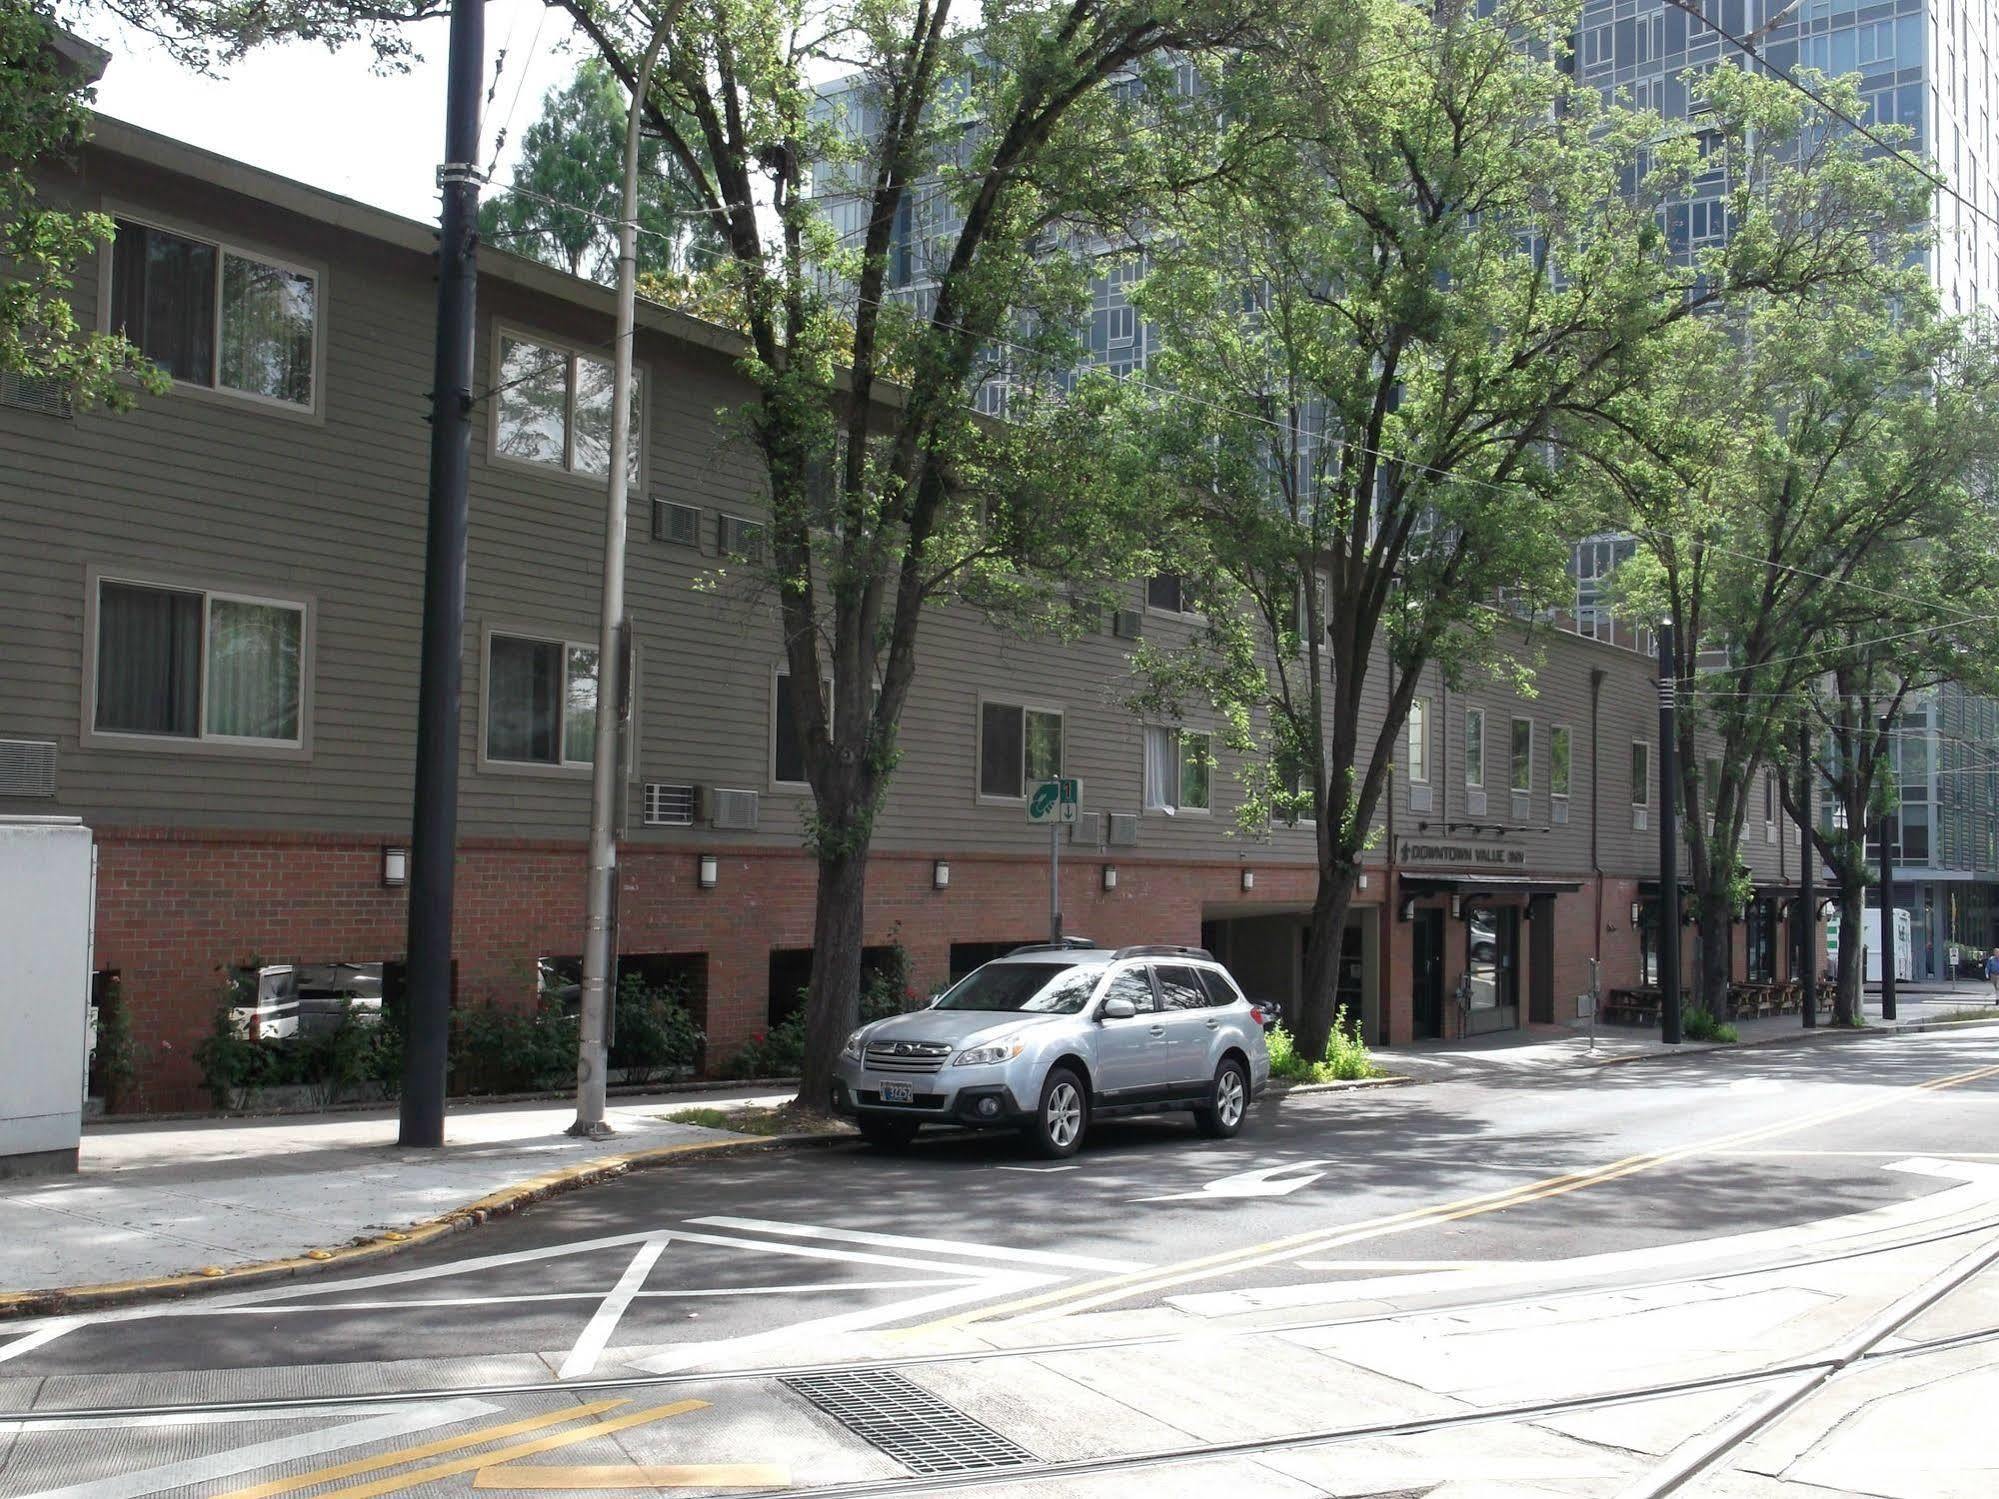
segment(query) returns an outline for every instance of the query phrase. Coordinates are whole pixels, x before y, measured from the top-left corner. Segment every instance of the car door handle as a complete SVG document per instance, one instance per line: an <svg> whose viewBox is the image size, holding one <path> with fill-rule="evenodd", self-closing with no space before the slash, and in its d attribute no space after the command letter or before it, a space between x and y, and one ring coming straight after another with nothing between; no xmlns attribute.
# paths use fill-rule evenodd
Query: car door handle
<svg viewBox="0 0 1999 1499"><path fill-rule="evenodd" d="M1150 1027L1150 1034L1154 1036L1160 1036L1165 1034L1166 1028L1162 1025L1154 1025Z"/></svg>
<svg viewBox="0 0 1999 1499"><path fill-rule="evenodd" d="M1212 1018L1207 1018L1205 1022L1206 1027L1212 1031L1219 1028L1219 1020Z"/></svg>

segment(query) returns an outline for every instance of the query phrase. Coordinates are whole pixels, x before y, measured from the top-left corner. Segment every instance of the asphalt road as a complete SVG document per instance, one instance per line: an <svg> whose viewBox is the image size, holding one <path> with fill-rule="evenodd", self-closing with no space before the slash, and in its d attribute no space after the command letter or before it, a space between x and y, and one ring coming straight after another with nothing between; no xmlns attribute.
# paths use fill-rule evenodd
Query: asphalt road
<svg viewBox="0 0 1999 1499"><path fill-rule="evenodd" d="M684 1393L731 1411L727 1453L778 1451L785 1462L736 1474L736 1490L890 1479L907 1469L791 1387L769 1380L710 1388L688 1371L829 1363L906 1348L913 1367L937 1349L1180 1336L1189 1319L1230 1319L1237 1330L1356 1315L1411 1317L1476 1300L1629 1288L1691 1273L1781 1271L1824 1256L1923 1238L1948 1211L1999 1221L1999 1030L1737 1052L1542 1075L1497 1064L1458 1081L1263 1100L1236 1141L1204 1142L1184 1118L1104 1122L1072 1163L1048 1166L1007 1136L941 1136L895 1156L852 1143L656 1170L558 1199L359 1274L0 1328L0 1412L113 1411L96 1426L0 1424L0 1493L107 1499L173 1494L469 1492L470 1487L573 1488L579 1468L458 1471L339 1487L323 1453L404 1452L476 1415L506 1424L552 1420L581 1401L630 1399L651 1412ZM1021 1406L991 1423L1044 1457L1074 1445L1019 1368L977 1398ZM589 1465L605 1491L658 1492L630 1471L634 1442L604 1434L620 1462ZM131 1408L242 1401L295 1402L283 1412L131 1415ZM1201 1423L1160 1417L1150 1398L1130 1400L1131 1413L1186 1433ZM639 1434L696 1429L678 1412L638 1423ZM1285 1431L1333 1415L1306 1401ZM724 1487L711 1453L692 1487ZM1912 1283L1934 1267L1912 1259L1900 1273ZM322 1417L296 1401L343 1401Z"/></svg>

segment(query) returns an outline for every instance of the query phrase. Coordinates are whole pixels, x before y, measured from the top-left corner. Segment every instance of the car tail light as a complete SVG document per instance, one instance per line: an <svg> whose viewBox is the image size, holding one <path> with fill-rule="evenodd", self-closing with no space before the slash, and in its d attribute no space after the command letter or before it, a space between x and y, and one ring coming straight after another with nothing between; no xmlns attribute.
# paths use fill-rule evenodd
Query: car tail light
<svg viewBox="0 0 1999 1499"><path fill-rule="evenodd" d="M1251 1007L1251 1015L1254 1023L1260 1027L1264 1026L1267 1022L1263 1007L1253 1003Z"/></svg>

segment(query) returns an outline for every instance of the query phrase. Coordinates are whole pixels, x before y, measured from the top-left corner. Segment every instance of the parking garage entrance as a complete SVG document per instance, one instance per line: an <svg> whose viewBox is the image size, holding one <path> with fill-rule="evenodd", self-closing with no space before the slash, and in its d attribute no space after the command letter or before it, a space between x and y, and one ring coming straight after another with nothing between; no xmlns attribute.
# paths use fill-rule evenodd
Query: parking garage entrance
<svg viewBox="0 0 1999 1499"><path fill-rule="evenodd" d="M1274 1000L1292 1016L1302 996L1310 932L1310 907L1281 907L1244 914L1239 907L1230 907L1228 916L1203 919L1202 944L1229 969L1250 1000ZM1349 910L1343 938L1336 1003L1347 1011L1348 1024L1372 1045L1386 1045L1387 1039L1379 996L1379 907L1357 906Z"/></svg>

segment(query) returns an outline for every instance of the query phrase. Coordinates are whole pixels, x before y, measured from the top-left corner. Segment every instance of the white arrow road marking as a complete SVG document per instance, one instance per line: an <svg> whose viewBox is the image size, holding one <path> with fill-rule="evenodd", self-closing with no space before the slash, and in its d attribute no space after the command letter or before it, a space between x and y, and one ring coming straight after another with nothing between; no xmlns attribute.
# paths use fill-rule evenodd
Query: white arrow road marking
<svg viewBox="0 0 1999 1499"><path fill-rule="evenodd" d="M693 1219L695 1224L819 1241L844 1242L886 1248L941 1253L1022 1264L1110 1272L1123 1272L1146 1267L1132 1262L950 1240L722 1216Z"/></svg>
<svg viewBox="0 0 1999 1499"><path fill-rule="evenodd" d="M667 1237L661 1236L649 1240L641 1246L615 1286L603 1299L557 1373L559 1379L575 1378L592 1372L609 1338L668 1243Z"/></svg>
<svg viewBox="0 0 1999 1499"><path fill-rule="evenodd" d="M1313 1184L1326 1173L1308 1168L1331 1165L1331 1161L1309 1160L1244 1171L1208 1182L1195 1191L1137 1199L1142 1202L1202 1201L1284 1196Z"/></svg>
<svg viewBox="0 0 1999 1499"><path fill-rule="evenodd" d="M305 1433L301 1433L121 1475L92 1480L22 1496L22 1499L135 1499L352 1447L399 1437L496 1413L498 1407L474 1399L459 1399L404 1409L395 1413ZM244 1415L246 1421L263 1419L259 1414Z"/></svg>
<svg viewBox="0 0 1999 1499"><path fill-rule="evenodd" d="M63 1318L44 1322L32 1331L0 1348L0 1363L6 1362L54 1340L78 1324L77 1319Z"/></svg>

